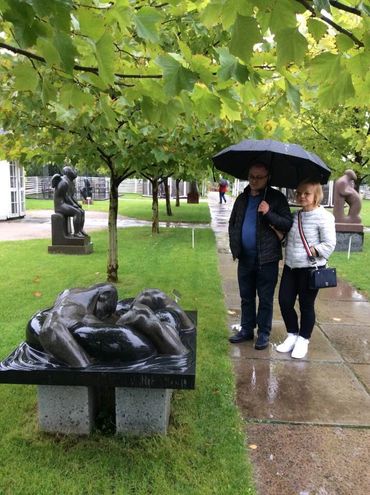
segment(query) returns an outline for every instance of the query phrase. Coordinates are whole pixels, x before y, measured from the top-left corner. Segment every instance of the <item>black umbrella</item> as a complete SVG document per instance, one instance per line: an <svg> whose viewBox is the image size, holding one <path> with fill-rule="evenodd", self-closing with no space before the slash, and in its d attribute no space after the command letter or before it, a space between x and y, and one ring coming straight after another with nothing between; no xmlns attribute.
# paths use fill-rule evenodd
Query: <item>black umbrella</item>
<svg viewBox="0 0 370 495"><path fill-rule="evenodd" d="M331 171L321 159L315 154L307 151L297 144L292 144L271 140L244 140L239 143L228 147L216 154L212 159L215 167L219 170L240 179L247 179L250 167L257 163L262 163L268 166L271 178L269 183L273 186L290 188L295 189L301 181L308 178L317 180L322 184L326 184L329 178Z"/></svg>

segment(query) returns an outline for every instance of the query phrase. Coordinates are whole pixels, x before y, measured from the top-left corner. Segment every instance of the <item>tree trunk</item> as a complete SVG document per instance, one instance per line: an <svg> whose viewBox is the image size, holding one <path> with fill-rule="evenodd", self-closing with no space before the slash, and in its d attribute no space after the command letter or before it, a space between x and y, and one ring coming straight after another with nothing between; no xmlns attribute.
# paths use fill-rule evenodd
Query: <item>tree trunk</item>
<svg viewBox="0 0 370 495"><path fill-rule="evenodd" d="M165 193L166 203L166 211L168 216L172 216L173 215L172 212L170 198L170 193L168 181L168 178L166 177L163 182L164 184Z"/></svg>
<svg viewBox="0 0 370 495"><path fill-rule="evenodd" d="M152 234L158 234L159 232L159 218L158 197L158 191L159 187L158 183L158 179L153 179L152 181L151 179L152 189Z"/></svg>
<svg viewBox="0 0 370 495"><path fill-rule="evenodd" d="M118 203L118 187L115 182L114 177L111 173L110 182L110 198L109 207L108 230L108 235L109 239L108 244L108 252L107 275L107 282L118 282L118 263L117 240L117 225Z"/></svg>
<svg viewBox="0 0 370 495"><path fill-rule="evenodd" d="M181 180L182 179L176 179L176 207L179 207L180 205L180 194L179 187Z"/></svg>

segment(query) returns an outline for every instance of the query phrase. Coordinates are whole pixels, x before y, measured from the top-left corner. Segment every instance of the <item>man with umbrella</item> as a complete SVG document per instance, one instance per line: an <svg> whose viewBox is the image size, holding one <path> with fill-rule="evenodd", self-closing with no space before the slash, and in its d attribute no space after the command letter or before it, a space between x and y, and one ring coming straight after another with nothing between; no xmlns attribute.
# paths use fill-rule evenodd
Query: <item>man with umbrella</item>
<svg viewBox="0 0 370 495"><path fill-rule="evenodd" d="M236 200L229 221L229 232L230 248L234 259L238 259L238 279L241 302L241 326L240 331L228 339L232 344L254 339L254 330L257 326L258 336L255 345L255 349L262 350L268 346L272 323L273 303L273 298L278 276L278 265L282 255L281 242L276 231L288 232L292 224L292 218L289 206L285 196L279 191L269 186L269 169L267 165L258 161L249 167L248 178L249 184ZM255 300L258 294L258 308Z"/></svg>

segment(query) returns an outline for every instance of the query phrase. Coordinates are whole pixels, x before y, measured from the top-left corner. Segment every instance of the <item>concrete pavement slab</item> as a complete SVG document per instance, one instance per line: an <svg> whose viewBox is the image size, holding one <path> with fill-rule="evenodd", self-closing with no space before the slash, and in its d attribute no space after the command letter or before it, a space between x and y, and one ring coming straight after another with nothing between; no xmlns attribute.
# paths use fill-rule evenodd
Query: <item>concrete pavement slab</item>
<svg viewBox="0 0 370 495"><path fill-rule="evenodd" d="M343 324L339 322L336 324L331 324L325 323L320 326L333 345L347 362L354 363L370 364L370 326L351 324Z"/></svg>
<svg viewBox="0 0 370 495"><path fill-rule="evenodd" d="M293 425L271 424L247 424L246 429L248 438L249 454L254 467L254 477L258 494L263 495L365 495L369 493L370 481L369 459L370 429Z"/></svg>
<svg viewBox="0 0 370 495"><path fill-rule="evenodd" d="M265 421L335 425L366 426L370 424L370 397L351 370L345 364L335 363L271 360L257 359L239 360L234 361L236 376L237 402L241 410L242 417L247 420Z"/></svg>

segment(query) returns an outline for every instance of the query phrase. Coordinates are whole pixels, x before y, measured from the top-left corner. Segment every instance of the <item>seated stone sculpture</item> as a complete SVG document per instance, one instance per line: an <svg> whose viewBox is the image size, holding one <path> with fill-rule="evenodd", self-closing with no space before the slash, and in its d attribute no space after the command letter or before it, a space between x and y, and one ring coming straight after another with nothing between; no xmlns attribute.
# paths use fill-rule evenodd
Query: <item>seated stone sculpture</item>
<svg viewBox="0 0 370 495"><path fill-rule="evenodd" d="M360 213L361 207L361 198L358 192L353 188L353 182L357 177L354 171L350 169L345 171L344 175L335 182L334 195L334 207L333 212L336 223L345 223L356 224L361 223ZM346 202L349 206L349 210L346 216L344 210Z"/></svg>
<svg viewBox="0 0 370 495"><path fill-rule="evenodd" d="M132 300L117 302L117 290L113 285L102 283L86 288L67 289L58 296L52 308L38 313L32 317L27 328L27 345L48 353L55 359L72 367L84 367L98 363L123 363L142 360L157 354L170 355L185 355L188 351L180 339L181 331L194 328L193 322L177 304L158 289L147 289Z"/></svg>
<svg viewBox="0 0 370 495"><path fill-rule="evenodd" d="M73 219L73 227L74 229L73 236L78 237L84 237L88 235L83 230L85 219L85 213L75 196L75 190L74 181L77 176L75 170L68 166L63 168L63 175L55 174L52 178L52 186L54 189L54 208L55 212L60 214L67 219L70 217Z"/></svg>

